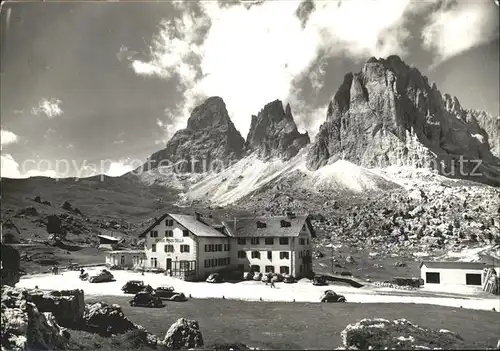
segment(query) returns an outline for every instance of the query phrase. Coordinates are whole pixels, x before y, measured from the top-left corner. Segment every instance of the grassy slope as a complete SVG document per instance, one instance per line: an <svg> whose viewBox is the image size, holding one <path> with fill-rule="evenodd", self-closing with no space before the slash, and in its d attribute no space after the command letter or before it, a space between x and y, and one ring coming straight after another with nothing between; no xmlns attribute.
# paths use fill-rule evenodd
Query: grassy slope
<svg viewBox="0 0 500 351"><path fill-rule="evenodd" d="M130 320L143 326L152 333L163 338L169 326L180 317L198 320L206 345L217 343L241 342L250 346L268 349L332 349L342 344L340 333L347 324L354 323L364 318L373 318L377 317L391 319L405 318L423 327L448 330L458 332L464 339L469 347L482 348L495 346L498 338L498 312L475 311L428 305L405 304L327 304L250 302L227 300L204 300L192 299L185 303L168 303L166 307L159 309L140 308L128 306L129 297L101 297L94 299L89 297L86 303L101 301L111 304L116 303L122 306L124 313ZM84 333L73 331L74 338L80 340L90 337ZM93 345L88 338L86 345ZM104 349L111 345L101 344Z"/></svg>

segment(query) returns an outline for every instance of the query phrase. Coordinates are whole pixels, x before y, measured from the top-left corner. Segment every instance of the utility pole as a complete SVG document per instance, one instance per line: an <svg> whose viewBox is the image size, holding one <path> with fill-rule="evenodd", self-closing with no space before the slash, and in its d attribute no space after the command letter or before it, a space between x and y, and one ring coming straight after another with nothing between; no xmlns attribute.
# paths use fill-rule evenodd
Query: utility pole
<svg viewBox="0 0 500 351"><path fill-rule="evenodd" d="M333 246L334 245L330 244L331 252L331 264L332 274L334 274L334 261L333 252L334 254Z"/></svg>

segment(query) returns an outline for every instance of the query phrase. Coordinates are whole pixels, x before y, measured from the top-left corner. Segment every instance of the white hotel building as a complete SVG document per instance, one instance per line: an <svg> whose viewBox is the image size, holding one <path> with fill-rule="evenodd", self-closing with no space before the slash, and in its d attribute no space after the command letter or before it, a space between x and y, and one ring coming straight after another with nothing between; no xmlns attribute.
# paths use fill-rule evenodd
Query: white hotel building
<svg viewBox="0 0 500 351"><path fill-rule="evenodd" d="M311 238L316 235L307 216L296 216L292 214L278 217L235 218L230 221L218 221L212 218L204 218L198 213L193 216L167 213L155 221L141 236L145 241L145 266L160 268L171 271L173 275L186 280L202 280L212 273L227 269L246 271L271 272L291 275L297 278L309 275L312 271Z"/></svg>

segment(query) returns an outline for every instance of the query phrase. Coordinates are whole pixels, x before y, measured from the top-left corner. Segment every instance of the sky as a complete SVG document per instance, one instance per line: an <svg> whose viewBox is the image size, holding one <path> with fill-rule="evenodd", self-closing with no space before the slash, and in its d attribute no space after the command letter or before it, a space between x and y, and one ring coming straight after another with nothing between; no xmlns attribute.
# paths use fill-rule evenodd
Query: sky
<svg viewBox="0 0 500 351"><path fill-rule="evenodd" d="M121 175L141 165L149 155L163 148L175 131L185 127L191 110L208 96L222 96L237 130L246 138L252 114L257 114L265 104L277 99L290 104L298 127L314 136L326 116L326 106L340 85L346 73L359 71L368 58L398 55L408 64L415 66L444 92L457 96L463 107L483 110L499 116L499 8L493 0L422 1L392 0L297 1L293 0L268 0L264 1L148 2L108 2L98 1L76 2L4 2L1 11L1 177L17 178L33 176L66 177L82 177L96 174Z"/></svg>

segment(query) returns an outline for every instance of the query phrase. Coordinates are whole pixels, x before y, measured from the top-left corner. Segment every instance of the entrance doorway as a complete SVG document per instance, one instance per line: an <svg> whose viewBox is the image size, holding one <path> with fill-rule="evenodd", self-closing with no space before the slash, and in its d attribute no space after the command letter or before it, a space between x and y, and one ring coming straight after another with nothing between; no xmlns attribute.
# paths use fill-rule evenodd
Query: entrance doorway
<svg viewBox="0 0 500 351"><path fill-rule="evenodd" d="M171 258L167 258L166 261L166 270L171 270L172 268L172 260Z"/></svg>

